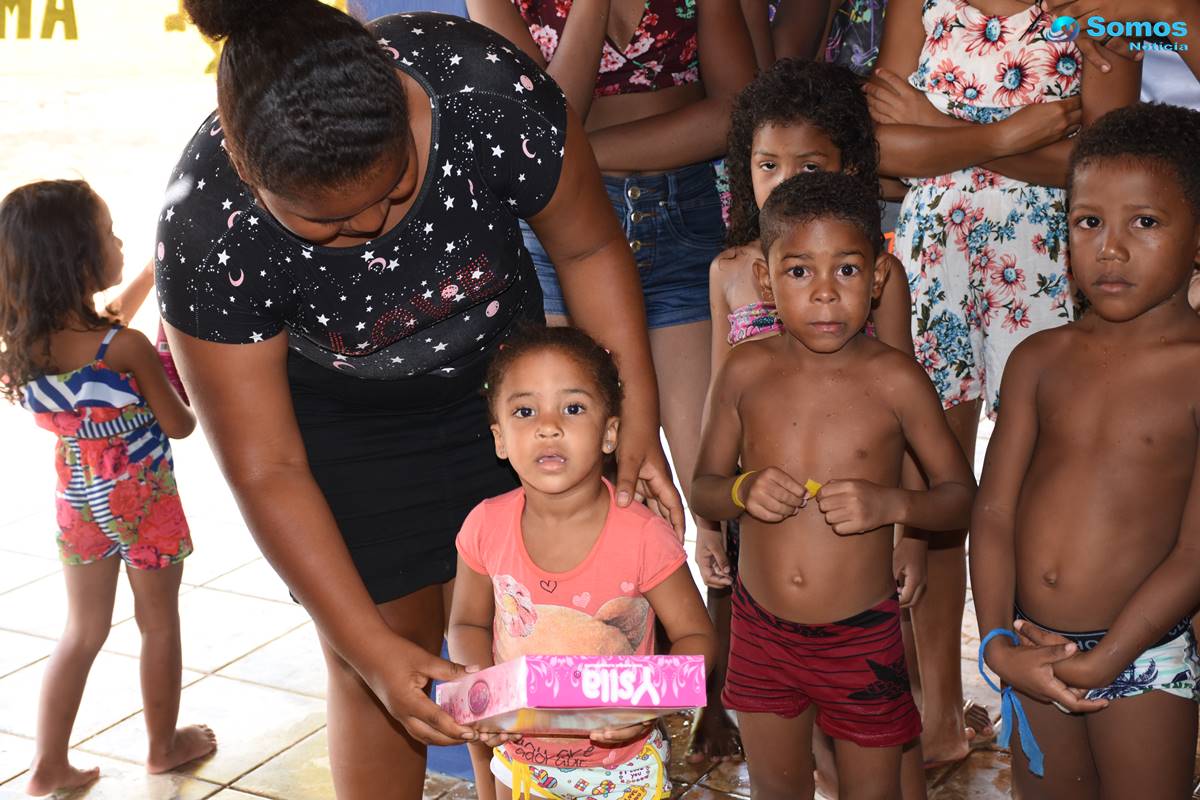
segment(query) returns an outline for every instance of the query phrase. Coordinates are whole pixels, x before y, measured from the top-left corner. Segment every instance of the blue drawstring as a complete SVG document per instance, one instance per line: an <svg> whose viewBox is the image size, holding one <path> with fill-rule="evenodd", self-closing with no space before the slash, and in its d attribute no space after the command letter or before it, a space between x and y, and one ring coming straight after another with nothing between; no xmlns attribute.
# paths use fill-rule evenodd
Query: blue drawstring
<svg viewBox="0 0 1200 800"><path fill-rule="evenodd" d="M984 655L985 649L991 640L998 636L1004 636L1012 640L1013 644L1020 646L1020 638L1011 630L998 628L989 632L981 642L978 655L978 665L980 673L988 686L1001 694L1001 730L996 743L1003 748L1009 748L1013 727L1012 723L1014 716L1019 730L1021 747L1029 763L1030 772L1039 777L1044 777L1044 755L1035 739L1022 705L1011 686L1006 686L1002 689L994 683L985 670Z"/></svg>

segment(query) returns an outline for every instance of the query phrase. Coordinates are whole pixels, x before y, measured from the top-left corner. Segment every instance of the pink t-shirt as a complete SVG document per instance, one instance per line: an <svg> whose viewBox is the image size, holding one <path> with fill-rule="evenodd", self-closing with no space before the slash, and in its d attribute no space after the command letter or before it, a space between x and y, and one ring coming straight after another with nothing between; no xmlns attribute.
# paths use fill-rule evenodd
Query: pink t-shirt
<svg viewBox="0 0 1200 800"><path fill-rule="evenodd" d="M467 567L492 579L495 606L493 652L496 664L524 655L649 655L654 649L654 614L643 594L661 583L686 561L686 555L671 526L642 506L616 507L611 484L606 481L611 503L603 529L585 560L567 572L554 573L539 569L526 551L520 524L525 501L523 488L483 501L468 515L457 538L457 548ZM639 754L644 740L620 748L606 747L578 737L548 738L526 737L506 746L511 757L525 763L567 768L620 764Z"/></svg>

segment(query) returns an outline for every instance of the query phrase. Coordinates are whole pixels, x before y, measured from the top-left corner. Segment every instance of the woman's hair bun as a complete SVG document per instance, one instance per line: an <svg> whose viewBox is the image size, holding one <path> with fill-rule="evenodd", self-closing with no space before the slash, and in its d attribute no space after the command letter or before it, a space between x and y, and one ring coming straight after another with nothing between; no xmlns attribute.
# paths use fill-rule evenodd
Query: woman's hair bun
<svg viewBox="0 0 1200 800"><path fill-rule="evenodd" d="M298 0L184 0L183 5L192 21L203 34L212 39L222 39L264 23L269 23L279 15L289 13L290 7L297 5ZM306 2L317 2L317 0L302 0Z"/></svg>

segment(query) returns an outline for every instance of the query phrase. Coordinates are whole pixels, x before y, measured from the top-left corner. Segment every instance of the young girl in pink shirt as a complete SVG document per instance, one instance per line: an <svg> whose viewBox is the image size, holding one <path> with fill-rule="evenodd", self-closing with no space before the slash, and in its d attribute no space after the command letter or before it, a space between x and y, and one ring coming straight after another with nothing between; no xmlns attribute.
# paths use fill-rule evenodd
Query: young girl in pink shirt
<svg viewBox="0 0 1200 800"><path fill-rule="evenodd" d="M712 661L716 640L702 602L686 564L686 554L670 525L642 506L616 507L612 485L602 477L605 458L616 450L622 392L616 366L608 353L578 329L558 327L525 329L504 346L490 367L486 386L497 456L508 460L522 482L521 488L479 504L468 516L457 538L459 561L448 637L451 657L458 662L487 666L524 655L647 655L654 652L654 621L657 614L672 642L670 654L699 654ZM647 800L669 797L671 788L666 772L668 742L653 722L592 733L590 737L484 737L484 745L494 746L489 771L496 779L496 797L576 798L624 795L630 789ZM488 750L473 746L477 777L486 782Z"/></svg>

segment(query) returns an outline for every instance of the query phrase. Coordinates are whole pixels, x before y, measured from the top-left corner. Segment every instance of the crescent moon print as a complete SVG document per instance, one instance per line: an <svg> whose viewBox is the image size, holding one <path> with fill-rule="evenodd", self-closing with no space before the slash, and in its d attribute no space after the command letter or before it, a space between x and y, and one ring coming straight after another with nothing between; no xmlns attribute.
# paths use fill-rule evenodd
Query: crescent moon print
<svg viewBox="0 0 1200 800"><path fill-rule="evenodd" d="M472 197L475 193L474 186L472 180L468 178L467 180L469 192Z"/></svg>
<svg viewBox="0 0 1200 800"><path fill-rule="evenodd" d="M522 137L521 140L521 147L524 154L527 158L532 159L536 157L536 154L529 149L529 143L526 138Z"/></svg>
<svg viewBox="0 0 1200 800"><path fill-rule="evenodd" d="M381 271L386 266L387 262L385 258L376 257L368 263L368 268L373 270L377 269Z"/></svg>
<svg viewBox="0 0 1200 800"><path fill-rule="evenodd" d="M215 121L212 125L209 131L209 137L216 136L221 133L222 129L219 121Z"/></svg>
<svg viewBox="0 0 1200 800"><path fill-rule="evenodd" d="M244 270L239 270L239 277L235 280L232 275L228 275L229 281L232 286L237 287L241 286L244 282L245 276Z"/></svg>
<svg viewBox="0 0 1200 800"><path fill-rule="evenodd" d="M343 368L347 368L353 370L356 368L348 362L341 360L335 360L332 364L333 368L340 370Z"/></svg>
<svg viewBox="0 0 1200 800"><path fill-rule="evenodd" d="M389 46L386 46L382 48L392 56L393 60L397 60L401 57L397 49Z"/></svg>
<svg viewBox="0 0 1200 800"><path fill-rule="evenodd" d="M234 226L236 217L243 212L239 211L234 211L229 215L227 222L227 227L231 229Z"/></svg>
<svg viewBox="0 0 1200 800"><path fill-rule="evenodd" d="M165 245L163 241L159 241L157 245L157 249L156 251L158 260L161 261L165 258Z"/></svg>

